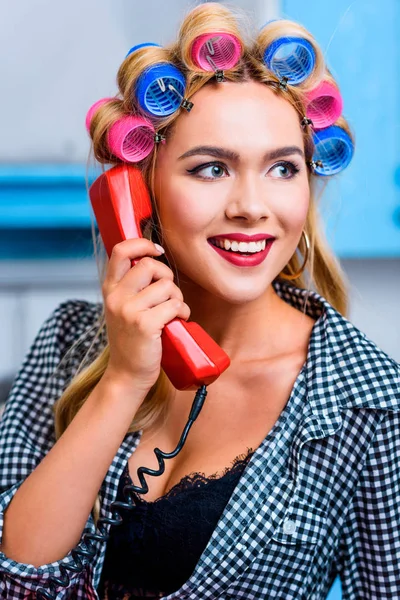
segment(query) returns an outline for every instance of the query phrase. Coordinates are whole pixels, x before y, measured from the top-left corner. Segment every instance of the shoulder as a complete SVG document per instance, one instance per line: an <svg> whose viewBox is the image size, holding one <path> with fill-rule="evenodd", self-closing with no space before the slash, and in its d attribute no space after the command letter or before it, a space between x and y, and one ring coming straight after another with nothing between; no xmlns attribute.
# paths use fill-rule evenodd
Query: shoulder
<svg viewBox="0 0 400 600"><path fill-rule="evenodd" d="M96 325L100 325L102 313L102 304L78 299L69 299L59 304L54 310L44 324L44 328L49 329L57 338L60 344L64 349L76 341L83 335L88 334Z"/></svg>
<svg viewBox="0 0 400 600"><path fill-rule="evenodd" d="M57 358L61 363L59 367L67 378L73 374L82 360L89 362L94 359L106 342L106 332L103 323L103 304L79 299L68 299L57 306L41 328L37 338L47 339L49 351L53 351L57 354Z"/></svg>
<svg viewBox="0 0 400 600"><path fill-rule="evenodd" d="M353 323L334 308L327 299L315 290L298 288L285 282L275 281L274 286L278 295L299 310L304 311L315 320L308 348L309 365L310 365L307 384L310 397L314 397L314 410L322 413L332 407L340 409L367 408L400 411L400 364L384 351Z"/></svg>
<svg viewBox="0 0 400 600"><path fill-rule="evenodd" d="M334 371L337 387L342 393L342 406L350 405L356 407L400 410L400 364L383 350L363 332L359 328L329 305L327 312L327 327L329 351L331 359L331 366Z"/></svg>
<svg viewBox="0 0 400 600"><path fill-rule="evenodd" d="M101 349L105 339L98 334L102 311L102 305L82 300L67 300L57 305L41 326L22 363L15 377L7 399L1 422L3 435L7 438L16 435L16 430L27 439L29 431L34 436L33 424L40 424L46 445L52 435L53 419L52 406L61 395L81 364L92 361ZM15 428L15 423L19 423L19 427Z"/></svg>
<svg viewBox="0 0 400 600"><path fill-rule="evenodd" d="M102 304L81 300L72 299L64 301L57 305L41 326L36 335L26 355L17 375L17 382L27 380L31 382L35 379L43 380L51 376L70 378L84 357L90 360L94 352L98 352L105 341L105 332L98 336L102 318Z"/></svg>

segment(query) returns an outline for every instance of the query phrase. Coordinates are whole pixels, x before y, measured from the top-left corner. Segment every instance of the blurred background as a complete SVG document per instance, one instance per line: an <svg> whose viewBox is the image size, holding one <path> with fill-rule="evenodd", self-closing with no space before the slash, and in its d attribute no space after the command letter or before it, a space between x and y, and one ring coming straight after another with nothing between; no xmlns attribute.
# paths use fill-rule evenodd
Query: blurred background
<svg viewBox="0 0 400 600"><path fill-rule="evenodd" d="M3 86L0 155L0 317L3 342L0 347L0 401L5 398L11 381L40 326L59 302L70 297L100 302L101 296L91 238L91 216L85 182L89 142L84 123L87 110L97 99L116 94L115 73L130 47L150 40L164 45L174 39L184 11L201 2L150 0L138 3L133 0L71 0L67 3L56 3L49 0L2 2L0 78ZM341 89L344 100L344 112L356 136L356 152L350 167L330 184L322 203L322 212L328 238L350 280L351 288L350 320L393 358L400 362L399 317L400 275L400 30L400 2L396 0L339 0L329 3L317 0L233 0L229 4L248 10L258 27L274 17L291 18L304 24L315 36ZM337 579L328 600L340 598L340 583Z"/></svg>
<svg viewBox="0 0 400 600"><path fill-rule="evenodd" d="M131 0L71 0L67 3L56 3L49 0L20 0L16 2L3 2L0 43L0 76L3 88L0 157L0 316L3 343L0 348L0 403L6 396L12 379L40 326L59 302L70 297L101 301L101 295L91 237L91 216L85 184L85 176L89 142L84 123L87 110L97 99L116 94L115 73L130 47L141 42L152 41L164 44L174 39L184 11L200 2L183 0L135 2ZM356 152L350 167L329 185L322 204L322 212L328 238L350 280L351 290L350 320L392 357L400 361L400 328L399 307L400 285L400 72L400 2L396 0L338 0L328 3L317 0L237 0L228 3L248 11L258 27L274 17L291 18L304 24L315 36L341 89L344 100L344 112L356 136ZM340 598L340 583L337 579L329 599Z"/></svg>

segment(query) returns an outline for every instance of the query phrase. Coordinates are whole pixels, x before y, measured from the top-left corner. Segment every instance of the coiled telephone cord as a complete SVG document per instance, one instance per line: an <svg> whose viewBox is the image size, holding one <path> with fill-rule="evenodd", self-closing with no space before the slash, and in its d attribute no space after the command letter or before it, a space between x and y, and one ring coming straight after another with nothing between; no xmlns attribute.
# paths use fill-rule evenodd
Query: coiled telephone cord
<svg viewBox="0 0 400 600"><path fill-rule="evenodd" d="M129 493L133 491L140 494L147 494L148 486L144 477L143 473L155 476L163 474L165 470L165 459L173 458L181 451L191 427L201 410L207 395L206 385L202 385L196 392L189 417L177 446L172 452L166 453L158 448L153 449L160 468L156 470L145 467L139 467L137 473L142 487L131 485L124 486L123 493L128 502L116 501L112 502L110 506L112 510L112 518L103 517L98 519L97 524L98 533L83 535L83 541L88 549L74 549L70 552L76 564L66 565L60 565L61 577L51 576L46 586L38 588L36 592L38 600L56 600L58 587L68 588L71 580L68 571L75 573L81 573L87 564L95 555L95 549L90 540L108 542L109 536L102 527L103 523L113 526L121 525L123 519L119 513L121 509L133 510L136 504L136 499Z"/></svg>

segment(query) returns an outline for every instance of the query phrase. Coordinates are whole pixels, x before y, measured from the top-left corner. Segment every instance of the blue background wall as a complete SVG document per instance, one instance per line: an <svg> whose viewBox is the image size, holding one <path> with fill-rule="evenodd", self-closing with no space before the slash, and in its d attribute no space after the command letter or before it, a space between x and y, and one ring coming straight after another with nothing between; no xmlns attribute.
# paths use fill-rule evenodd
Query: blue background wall
<svg viewBox="0 0 400 600"><path fill-rule="evenodd" d="M344 100L344 114L356 136L356 150L351 164L336 181L329 184L328 193L323 201L324 213L329 235L335 249L341 257L400 257L400 0L362 0L357 1L339 0L324 2L317 0L281 0L281 16L300 22L312 33L323 50L327 64L339 84Z"/></svg>

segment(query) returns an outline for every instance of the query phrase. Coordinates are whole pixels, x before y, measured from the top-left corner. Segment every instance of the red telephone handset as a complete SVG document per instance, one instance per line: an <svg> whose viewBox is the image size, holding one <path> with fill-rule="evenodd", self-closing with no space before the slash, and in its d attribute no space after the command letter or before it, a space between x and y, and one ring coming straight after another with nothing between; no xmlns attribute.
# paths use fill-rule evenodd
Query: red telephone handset
<svg viewBox="0 0 400 600"><path fill-rule="evenodd" d="M126 239L137 237L143 237L141 231L141 221L151 216L152 210L149 193L140 170L136 167L125 163L111 168L96 179L90 188L89 193L91 202L101 236L109 257L114 245ZM162 334L162 355L161 366L175 388L179 390L197 389L201 386L211 384L230 364L229 357L206 332L201 326L194 322L187 322L176 317L164 327Z"/></svg>

